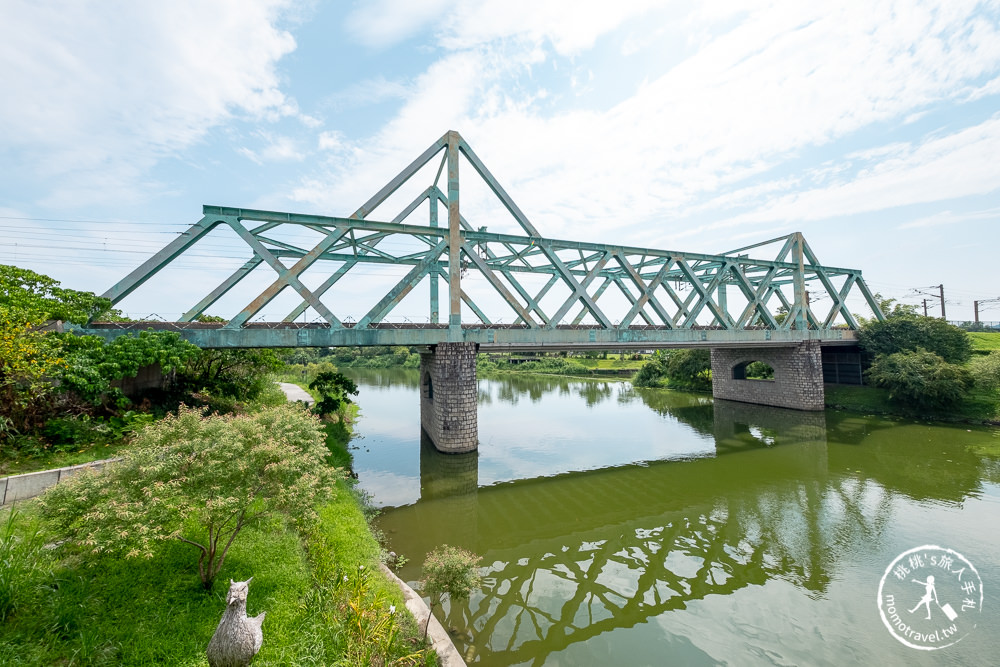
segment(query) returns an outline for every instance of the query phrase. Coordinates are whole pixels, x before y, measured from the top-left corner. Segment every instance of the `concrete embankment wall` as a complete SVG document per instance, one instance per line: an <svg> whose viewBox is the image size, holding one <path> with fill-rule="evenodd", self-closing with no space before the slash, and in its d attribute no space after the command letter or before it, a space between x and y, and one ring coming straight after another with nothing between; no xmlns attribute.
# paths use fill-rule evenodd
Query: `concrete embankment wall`
<svg viewBox="0 0 1000 667"><path fill-rule="evenodd" d="M78 465L0 478L0 505L7 505L16 501L28 499L39 495L48 488L86 468L102 469L105 465L119 459L106 459Z"/></svg>

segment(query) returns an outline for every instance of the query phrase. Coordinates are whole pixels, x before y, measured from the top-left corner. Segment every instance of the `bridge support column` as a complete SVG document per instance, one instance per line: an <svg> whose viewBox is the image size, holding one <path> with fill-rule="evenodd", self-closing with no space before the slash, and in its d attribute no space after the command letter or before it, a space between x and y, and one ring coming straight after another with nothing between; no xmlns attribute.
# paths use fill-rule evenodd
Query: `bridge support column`
<svg viewBox="0 0 1000 667"><path fill-rule="evenodd" d="M475 451L478 447L476 353L478 345L474 343L440 343L432 347L432 351L421 355L420 376L421 400L421 426L438 451L449 453L459 453Z"/></svg>
<svg viewBox="0 0 1000 667"><path fill-rule="evenodd" d="M713 397L722 399L803 410L823 410L825 399L820 342L816 341L805 341L793 347L743 348L719 348L711 350ZM774 380L757 380L745 378L746 365L753 361L762 361L774 369Z"/></svg>

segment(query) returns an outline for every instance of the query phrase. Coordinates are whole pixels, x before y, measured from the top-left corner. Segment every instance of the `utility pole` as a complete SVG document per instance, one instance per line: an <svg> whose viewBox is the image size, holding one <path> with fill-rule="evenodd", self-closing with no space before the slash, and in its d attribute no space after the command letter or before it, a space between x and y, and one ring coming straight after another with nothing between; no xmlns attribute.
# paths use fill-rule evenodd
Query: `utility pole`
<svg viewBox="0 0 1000 667"><path fill-rule="evenodd" d="M941 319L946 320L945 307L945 300L944 295L943 284L940 284L938 287L940 291L941 311Z"/></svg>
<svg viewBox="0 0 1000 667"><path fill-rule="evenodd" d="M923 306L924 316L927 317L928 315L927 299L923 299Z"/></svg>
<svg viewBox="0 0 1000 667"><path fill-rule="evenodd" d="M977 300L975 301L974 302L974 321L977 325L979 321L979 301Z"/></svg>

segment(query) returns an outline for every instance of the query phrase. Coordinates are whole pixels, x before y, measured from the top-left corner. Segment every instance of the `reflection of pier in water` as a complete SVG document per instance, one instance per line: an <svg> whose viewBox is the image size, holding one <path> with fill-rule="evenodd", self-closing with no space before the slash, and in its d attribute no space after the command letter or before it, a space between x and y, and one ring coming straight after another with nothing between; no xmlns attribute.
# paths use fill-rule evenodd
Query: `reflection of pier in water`
<svg viewBox="0 0 1000 667"><path fill-rule="evenodd" d="M825 413L806 413L719 401L713 406L689 405L668 412L699 430L712 430L717 441L716 456L683 461L657 462L478 487L477 454L443 456L426 443L421 453L421 501L388 512L379 523L388 536L418 525L421 533L407 537L410 564L401 574L410 581L418 578L421 556L440 544L461 545L483 555L487 585L467 603L448 607L448 625L469 629L476 637L477 660L491 664L543 663L548 655L612 629L630 627L713 594L723 595L779 577L819 596L827 589L836 556L879 536L890 514L889 498L880 484L829 474Z"/></svg>

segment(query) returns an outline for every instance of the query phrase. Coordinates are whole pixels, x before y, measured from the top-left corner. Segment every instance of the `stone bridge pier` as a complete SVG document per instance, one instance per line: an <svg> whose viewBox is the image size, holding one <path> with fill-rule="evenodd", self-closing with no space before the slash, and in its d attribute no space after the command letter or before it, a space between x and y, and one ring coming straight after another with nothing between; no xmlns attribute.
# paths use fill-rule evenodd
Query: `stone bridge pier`
<svg viewBox="0 0 1000 667"><path fill-rule="evenodd" d="M430 352L421 354L420 375L421 413L421 427L438 451L446 453L461 453L474 451L478 448L477 391L476 358L478 345L474 343L449 343L432 345Z"/></svg>
<svg viewBox="0 0 1000 667"><path fill-rule="evenodd" d="M823 410L825 398L820 341L803 341L793 347L719 348L711 350L713 396L720 399L810 411ZM774 380L745 379L746 364L759 360L774 368Z"/></svg>

